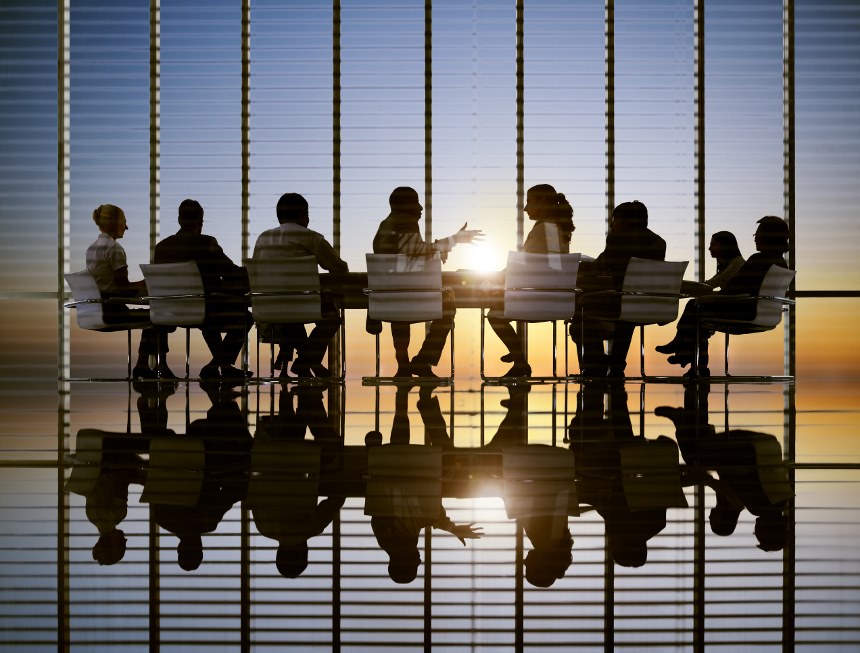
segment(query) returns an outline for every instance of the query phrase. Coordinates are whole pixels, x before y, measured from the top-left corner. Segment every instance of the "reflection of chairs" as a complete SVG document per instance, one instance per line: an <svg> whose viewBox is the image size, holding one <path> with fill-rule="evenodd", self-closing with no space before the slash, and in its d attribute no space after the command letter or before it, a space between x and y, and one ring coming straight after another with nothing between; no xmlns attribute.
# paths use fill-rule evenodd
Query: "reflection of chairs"
<svg viewBox="0 0 860 653"><path fill-rule="evenodd" d="M765 332L773 329L781 322L783 311L796 302L785 297L791 283L796 275L796 271L772 265L766 273L755 301L755 315L750 319L735 319L730 315L723 317L706 315L697 319L696 349L695 356L695 369L698 370L700 333L699 329L704 328L725 333L724 351L725 355L725 376L729 378L729 338L732 333L736 335ZM740 302L753 300L745 296L729 296L716 294L695 299L697 314L710 303L715 301L722 302L737 298ZM774 377L753 376L749 379L765 379Z"/></svg>
<svg viewBox="0 0 860 653"><path fill-rule="evenodd" d="M131 330L151 327L149 323L138 320L134 321L111 323L106 322L104 309L105 301L102 297L95 280L89 271L85 270L66 274L64 276L72 292L73 301L64 305L76 308L77 325L82 329L106 332L121 331L127 331L127 378L131 379Z"/></svg>
<svg viewBox="0 0 860 653"><path fill-rule="evenodd" d="M442 447L419 445L389 445L375 446L368 449L367 471L368 477L366 489L365 514L370 515L434 521L439 515L442 493Z"/></svg>
<svg viewBox="0 0 860 653"><path fill-rule="evenodd" d="M610 290L587 293L582 297L583 307L588 300L604 296L618 296L620 300L620 310L618 316L613 318L598 317L600 320L629 323L640 327L640 372L642 377L646 377L644 359L645 346L644 339L644 326L650 324L664 325L672 322L677 318L679 306L681 282L689 261L671 262L632 257L627 266L621 291Z"/></svg>
<svg viewBox="0 0 860 653"><path fill-rule="evenodd" d="M431 321L443 318L443 294L445 290L442 286L441 261L439 257L411 257L399 254L366 254L368 285L365 291L368 297L368 319L382 322L401 322L410 323ZM380 340L378 331L375 335L376 351L375 378L380 377ZM451 365L451 378L454 374L454 335L452 326L450 339Z"/></svg>
<svg viewBox="0 0 860 653"><path fill-rule="evenodd" d="M146 284L150 309L150 319L154 325L178 327L185 327L186 333L185 379L190 377L190 328L202 326L206 315L205 293L203 284L197 264L193 261L176 263L148 264L140 265Z"/></svg>
<svg viewBox="0 0 860 653"><path fill-rule="evenodd" d="M262 323L272 325L270 356L270 374L274 377L274 348L276 339L274 325L314 323L323 320L318 262L312 255L303 257L250 259L244 261L249 277L252 315L258 327L257 350L258 372L259 377L259 328ZM340 315L340 374L345 375L345 348L343 319Z"/></svg>
<svg viewBox="0 0 860 653"><path fill-rule="evenodd" d="M557 360L557 338L556 321L569 321L574 314L576 295L576 281L581 254L577 253L567 254L541 254L511 251L508 256L505 272L504 311L501 317L508 320L526 322L552 322L552 353L553 359L552 378L558 378L556 366ZM480 345L480 373L482 378L486 379L484 371L484 315L482 315ZM567 361L567 340L565 336L565 365Z"/></svg>
<svg viewBox="0 0 860 653"><path fill-rule="evenodd" d="M205 457L204 444L202 440L186 437L154 439L150 446L146 479L140 501L146 503L180 506L196 506L203 488Z"/></svg>

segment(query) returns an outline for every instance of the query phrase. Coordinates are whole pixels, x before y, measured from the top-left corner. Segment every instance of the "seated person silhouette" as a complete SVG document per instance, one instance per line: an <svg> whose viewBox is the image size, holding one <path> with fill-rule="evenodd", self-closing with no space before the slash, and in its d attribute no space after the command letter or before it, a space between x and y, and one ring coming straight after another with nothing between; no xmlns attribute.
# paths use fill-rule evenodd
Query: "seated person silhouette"
<svg viewBox="0 0 860 653"><path fill-rule="evenodd" d="M721 288L715 295L727 295L724 299L710 297L699 307L695 301L688 302L678 323L675 337L668 343L657 348L659 352L669 354L668 362L683 367L694 364L698 316L705 320L709 317L743 319L753 319L757 305L753 298L758 295L765 276L772 265L787 268L783 255L788 251L789 228L784 220L775 216L765 216L757 221L758 225L754 236L757 253L751 256ZM699 369L690 369L689 376L707 376L710 372L708 366L708 340L714 332L702 327L699 334ZM733 297L738 295L748 295L750 299Z"/></svg>
<svg viewBox="0 0 860 653"><path fill-rule="evenodd" d="M248 504L259 534L278 542L276 565L279 573L286 578L296 578L304 572L308 565L310 539L323 533L332 522L345 501L344 496L330 496L318 502L320 487L320 475L325 456L325 448L340 440L327 420L322 402L322 388L301 386L290 391L282 390L279 402L279 414L271 419L263 420L257 432L252 458L252 478L249 489ZM305 441L305 434L309 427L315 441ZM294 410L292 400L298 396L298 407Z"/></svg>
<svg viewBox="0 0 860 653"><path fill-rule="evenodd" d="M373 252L379 254L402 254L410 257L425 258L441 255L443 262L456 244L473 242L482 238L483 234L480 230L467 230L465 225L452 236L431 242L424 241L421 234L419 224L423 209L416 191L409 187L399 187L394 189L389 198L391 212L381 223L373 240ZM413 375L421 377L435 377L432 367L438 363L449 333L453 327L454 306L452 297L443 297L443 318L432 321L420 351L410 360L408 353L411 325L407 322L391 322L391 329L397 365L396 377L408 377Z"/></svg>
<svg viewBox="0 0 860 653"><path fill-rule="evenodd" d="M677 445L664 435L652 440L634 436L627 404L627 394L622 382L615 382L604 386L598 383L586 383L579 392L577 412L569 427L569 437L576 462L576 477L579 500L594 507L605 521L607 547L616 565L638 568L647 562L648 542L667 527L666 515L668 507L687 507L682 489ZM608 390L608 412L604 417L604 394Z"/></svg>
<svg viewBox="0 0 860 653"><path fill-rule="evenodd" d="M174 263L193 261L197 263L206 295L204 323L200 328L204 339L212 355L212 360L200 369L200 378L223 378L242 379L250 376L252 372L244 372L234 366L253 322L252 317L246 307L245 295L248 290L248 280L246 270L234 264L224 252L214 237L203 234L204 209L196 200L186 199L180 203L178 210L178 222L180 227L177 233L162 240L154 248L154 263Z"/></svg>
<svg viewBox="0 0 860 653"><path fill-rule="evenodd" d="M177 549L179 566L186 571L196 570L203 561L203 535L215 531L227 512L247 494L247 471L252 440L244 416L236 402L236 393L230 389L230 383L210 382L200 384L206 391L212 404L205 418L196 420L189 425L186 437L201 440L204 448L202 483L199 494L190 503L151 502L153 520L162 528L176 535L179 540Z"/></svg>
<svg viewBox="0 0 860 653"><path fill-rule="evenodd" d="M559 193L549 184L539 184L528 189L524 211L535 223L522 247L523 252L540 254L557 253L569 253L571 237L575 227L572 220L573 210L563 194ZM531 375L531 369L526 360L522 340L513 327L510 320L503 318L503 300L493 301L487 320L491 327L508 349L508 353L502 356L501 361L514 363L502 377L527 377Z"/></svg>
<svg viewBox="0 0 860 653"><path fill-rule="evenodd" d="M123 209L111 204L103 204L93 211L93 220L100 230L98 238L88 248L86 254L86 267L95 280L103 299L129 297L137 297L147 291L144 280L130 282L128 276L128 265L125 251L118 241L123 237L128 227ZM142 329L137 361L132 371L132 378L154 378L173 379L177 378L167 365L168 339L166 334L174 328L151 327ZM138 322L149 326L149 310L131 309L120 303L104 304L104 316L106 323L129 323ZM157 358L155 369L150 369L150 356Z"/></svg>
<svg viewBox="0 0 860 653"><path fill-rule="evenodd" d="M648 228L648 208L639 201L620 203L612 213L604 251L593 261L580 263L577 284L586 292L622 289L627 266L632 257L665 261L666 244L664 240ZM585 298L577 303L576 310L570 329L571 338L582 347L577 349L581 374L591 377L623 377L626 366L626 359L634 329L634 324L622 322L611 322L601 318L615 319L620 313L622 299L618 296L610 295L591 300ZM604 352L604 340L610 340L609 355Z"/></svg>
<svg viewBox="0 0 860 653"><path fill-rule="evenodd" d="M675 427L677 440L684 460L691 467L715 471L719 477L719 482L709 484L716 493L716 503L708 516L712 532L720 536L728 536L734 533L744 508L756 518L754 532L759 548L765 551L781 551L787 543L789 528L787 512L793 494L779 441L773 435L742 429L733 429L718 433L708 421L708 400L709 386L702 384L690 384L685 388L684 408L657 407L654 414L670 419Z"/></svg>
<svg viewBox="0 0 860 653"><path fill-rule="evenodd" d="M524 558L525 576L529 583L537 587L549 587L565 575L572 561L573 540L568 524L568 516L579 512L575 493L573 460L570 451L540 444L528 445L527 402L528 386L508 386L509 398L501 401L507 411L492 439L487 443L486 448L502 450L505 481L504 501L508 517L516 520L533 546ZM519 469L522 463L527 468Z"/></svg>
<svg viewBox="0 0 860 653"><path fill-rule="evenodd" d="M348 265L321 234L309 229L309 207L306 199L298 193L285 193L279 198L276 209L279 226L261 233L255 243L253 258L287 258L313 256L320 267L330 272L341 273L348 272ZM322 361L331 340L341 325L338 311L331 298L322 297L322 320L316 323L310 335L306 336L303 324L273 325L273 333L281 348L279 355L282 367L281 375L286 376L286 361L290 360L292 349L298 354L290 370L298 377L329 377L330 373Z"/></svg>
<svg viewBox="0 0 860 653"><path fill-rule="evenodd" d="M369 433L366 440L370 448L368 454L369 478L366 493L365 514L371 515L371 526L379 545L389 556L388 573L393 582L405 584L415 580L421 560L418 544L421 529L434 528L446 531L456 536L465 547L466 539L479 539L482 534L481 528L470 524L457 525L449 518L442 503L441 488L441 458L434 458L426 446L418 445L409 446L410 428L408 409L409 386L399 386L397 390L395 412L390 439L392 444L379 447L381 436L378 431ZM452 446L437 398L432 396L433 386L423 386L417 405L425 428L425 440L435 448L447 448Z"/></svg>

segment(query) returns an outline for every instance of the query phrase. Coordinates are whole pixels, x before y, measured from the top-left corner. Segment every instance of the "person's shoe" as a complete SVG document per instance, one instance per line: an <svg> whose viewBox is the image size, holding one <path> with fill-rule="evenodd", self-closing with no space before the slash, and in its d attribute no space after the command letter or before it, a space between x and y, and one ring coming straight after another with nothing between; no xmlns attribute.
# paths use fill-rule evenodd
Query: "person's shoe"
<svg viewBox="0 0 860 653"><path fill-rule="evenodd" d="M681 420L684 415L684 409L668 406L660 406L655 408L654 415L667 418L674 422Z"/></svg>
<svg viewBox="0 0 860 653"><path fill-rule="evenodd" d="M407 362L398 365L396 372L395 370L394 378L403 379L410 378L412 375L412 364Z"/></svg>
<svg viewBox="0 0 860 653"><path fill-rule="evenodd" d="M438 378L438 376L434 373L430 364L413 361L410 366L412 374L418 377L431 378Z"/></svg>
<svg viewBox="0 0 860 653"><path fill-rule="evenodd" d="M621 379L625 378L625 367L614 367L610 366L606 375L608 378L617 379Z"/></svg>
<svg viewBox="0 0 860 653"><path fill-rule="evenodd" d="M209 363L201 368L199 375L199 379L216 379L220 378L219 366L215 363Z"/></svg>
<svg viewBox="0 0 860 653"><path fill-rule="evenodd" d="M166 364L159 364L156 369L157 373L159 379L166 380L178 380L178 378Z"/></svg>
<svg viewBox="0 0 860 653"><path fill-rule="evenodd" d="M225 379L246 379L251 377L253 373L250 370L246 371L239 369L231 365L223 365L220 367L221 377Z"/></svg>
<svg viewBox="0 0 860 653"><path fill-rule="evenodd" d="M141 365L134 367L132 371L132 379L154 379L158 377L157 371L152 369L147 366Z"/></svg>
<svg viewBox="0 0 860 653"><path fill-rule="evenodd" d="M674 341L670 341L670 342L663 345L659 345L655 347L655 350L660 353L669 355L677 352L677 346Z"/></svg>
<svg viewBox="0 0 860 653"><path fill-rule="evenodd" d="M312 365L297 358L293 363L291 367L291 372L300 378L313 378Z"/></svg>
<svg viewBox="0 0 860 653"><path fill-rule="evenodd" d="M515 362L517 357L512 353L508 353L500 357L501 362L508 362L513 363Z"/></svg>
<svg viewBox="0 0 860 653"><path fill-rule="evenodd" d="M521 361L522 362L516 362L506 373L502 375L502 378L515 378L530 377L532 371L529 364Z"/></svg>
<svg viewBox="0 0 860 653"><path fill-rule="evenodd" d="M676 354L668 357L667 362L674 365L678 365L682 367L686 367L692 363L692 358L689 356L681 354Z"/></svg>
<svg viewBox="0 0 860 653"><path fill-rule="evenodd" d="M685 373L684 373L683 377L688 378L697 378L710 377L710 371L708 367L699 367L698 371L694 369L691 369Z"/></svg>

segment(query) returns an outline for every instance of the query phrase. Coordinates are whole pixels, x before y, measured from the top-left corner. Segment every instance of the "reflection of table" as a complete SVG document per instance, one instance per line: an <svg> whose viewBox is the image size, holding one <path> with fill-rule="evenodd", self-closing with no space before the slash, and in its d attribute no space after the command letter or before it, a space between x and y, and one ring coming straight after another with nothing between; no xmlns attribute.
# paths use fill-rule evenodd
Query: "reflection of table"
<svg viewBox="0 0 860 653"><path fill-rule="evenodd" d="M504 281L504 271L482 272L471 270L458 270L456 271L443 271L442 276L443 285L452 289L455 295L455 304L457 308L479 308L482 304L483 288L494 285L501 286ZM339 295L343 298L344 309L367 309L367 297L364 293L367 283L367 272L350 272L341 274L329 273L324 273L320 275L322 289Z"/></svg>
<svg viewBox="0 0 860 653"><path fill-rule="evenodd" d="M681 287L681 291L682 295L693 297L698 297L709 294L713 292L713 288L705 283L683 280Z"/></svg>

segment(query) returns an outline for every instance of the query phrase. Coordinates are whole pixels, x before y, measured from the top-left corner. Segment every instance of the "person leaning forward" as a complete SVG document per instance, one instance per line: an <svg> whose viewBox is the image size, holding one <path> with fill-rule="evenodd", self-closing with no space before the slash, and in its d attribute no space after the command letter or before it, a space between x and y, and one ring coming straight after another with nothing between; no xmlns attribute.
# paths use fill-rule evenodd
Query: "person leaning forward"
<svg viewBox="0 0 860 653"><path fill-rule="evenodd" d="M237 266L224 252L214 237L202 234L204 209L196 200L187 199L180 203L178 211L179 232L159 242L155 247L154 263L168 263L195 261L198 266L206 295L205 318L201 328L202 335L212 355L212 360L200 369L200 378L227 378L242 379L252 374L234 367L252 323L252 318L246 308L244 296L248 289L247 273L241 266Z"/></svg>
<svg viewBox="0 0 860 653"><path fill-rule="evenodd" d="M431 242L424 241L418 224L423 211L417 191L409 187L396 187L389 197L391 212L381 223L373 240L373 252L377 254L402 254L407 256L428 258L439 254L443 261L456 244L470 243L483 237L481 230L466 230L466 224L454 235ZM391 322L392 337L398 366L395 377L417 376L422 377L435 377L432 367L438 363L449 333L453 326L454 307L452 297L446 295L443 299L443 317L432 322L421 348L416 356L410 360L408 354L410 338L410 322Z"/></svg>
<svg viewBox="0 0 860 653"><path fill-rule="evenodd" d="M253 258L285 258L313 256L320 267L330 272L339 273L348 272L348 264L344 262L323 235L308 228L309 222L309 210L307 201L302 195L295 193L286 193L279 198L276 209L279 226L261 233L256 242ZM324 297L322 305L323 319L316 323L310 335L305 337L303 325L282 325L277 339L282 350L296 348L297 356L290 370L299 377L330 377L330 371L321 363L330 341L340 326L340 315L333 303Z"/></svg>

